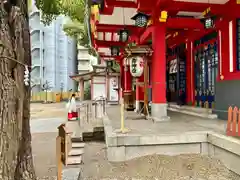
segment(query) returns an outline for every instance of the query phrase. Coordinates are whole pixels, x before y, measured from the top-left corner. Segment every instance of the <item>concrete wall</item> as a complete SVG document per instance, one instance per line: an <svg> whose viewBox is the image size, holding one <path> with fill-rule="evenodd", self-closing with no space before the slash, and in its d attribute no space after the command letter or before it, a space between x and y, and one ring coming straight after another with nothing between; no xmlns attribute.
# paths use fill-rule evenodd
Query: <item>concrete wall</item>
<svg viewBox="0 0 240 180"><path fill-rule="evenodd" d="M125 136L121 144L119 139L116 140L118 146L112 146L114 139L105 136L107 147L107 157L109 161L114 162L120 162L143 156L155 154L168 155L193 154L200 154L209 156L219 160L229 169L240 176L240 169L239 165L240 161L240 145L239 141L231 137L227 137L223 135L211 133L207 134L192 134L191 138L185 139L176 135L175 140L179 139L179 142L175 142L171 141L164 141L167 137L160 136L155 138L151 137L152 140L156 140L150 144L148 140L144 145L143 141L141 144L141 137L138 145L136 145L136 137L130 137ZM130 145L131 142L134 145ZM124 143L126 145L120 145Z"/></svg>
<svg viewBox="0 0 240 180"><path fill-rule="evenodd" d="M239 94L240 86L240 81L238 80L233 80L231 81L221 81L217 82L216 86L216 90L215 101L216 101L215 105L215 109L214 113L216 113L220 119L227 119L227 115L228 115L226 111L227 111L229 106L235 106L240 107L240 98Z"/></svg>
<svg viewBox="0 0 240 180"><path fill-rule="evenodd" d="M126 134L116 133L112 126L110 121L106 115L103 120L105 134L105 138L107 149L107 157L109 161L113 162L117 162L126 161L131 159L148 155L156 154L169 155L192 154L201 154L209 156L218 159L229 169L239 175L240 175L240 169L239 165L240 161L240 142L238 139L220 134L210 131L197 131L188 133L161 135L155 134L157 135L150 134L146 135L140 134Z"/></svg>

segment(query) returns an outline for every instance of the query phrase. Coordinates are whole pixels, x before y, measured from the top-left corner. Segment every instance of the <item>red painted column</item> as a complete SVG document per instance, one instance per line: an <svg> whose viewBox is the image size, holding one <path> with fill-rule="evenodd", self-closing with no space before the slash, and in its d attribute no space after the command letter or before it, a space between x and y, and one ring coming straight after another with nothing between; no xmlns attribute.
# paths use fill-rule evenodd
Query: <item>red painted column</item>
<svg viewBox="0 0 240 180"><path fill-rule="evenodd" d="M139 85L144 83L144 75L143 75L138 78L136 80L137 85L136 86L136 111L140 111L141 110L140 107L140 103L143 102L144 102L144 87Z"/></svg>
<svg viewBox="0 0 240 180"><path fill-rule="evenodd" d="M159 24L155 25L153 29L152 36L153 55L152 62L152 75L151 79L152 83L152 105L151 109L152 113L152 117L157 120L163 120L167 115L166 93L166 45L165 38L166 30L166 26L163 22Z"/></svg>
<svg viewBox="0 0 240 180"><path fill-rule="evenodd" d="M194 70L194 65L193 48L193 41L189 40L187 40L186 45L186 100L187 104L192 105L194 105L195 97L195 92L194 77L195 79Z"/></svg>
<svg viewBox="0 0 240 180"><path fill-rule="evenodd" d="M222 75L223 78L229 74L229 40L229 22L226 20L225 19L222 23L221 28L219 28L218 35L218 44L219 52L218 50L219 60L219 73L220 77Z"/></svg>
<svg viewBox="0 0 240 180"><path fill-rule="evenodd" d="M127 65L125 65L124 70L124 92L127 93L131 93L132 89L132 76L130 72L130 67Z"/></svg>

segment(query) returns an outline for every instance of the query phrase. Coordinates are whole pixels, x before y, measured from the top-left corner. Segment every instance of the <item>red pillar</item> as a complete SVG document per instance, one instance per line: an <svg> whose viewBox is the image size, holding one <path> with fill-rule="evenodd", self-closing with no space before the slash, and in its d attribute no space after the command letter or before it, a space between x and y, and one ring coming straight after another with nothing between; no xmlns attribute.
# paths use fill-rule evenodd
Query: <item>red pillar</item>
<svg viewBox="0 0 240 180"><path fill-rule="evenodd" d="M194 77L195 79L194 72L194 66L193 49L193 41L189 40L187 40L186 45L186 50L187 48L186 55L186 100L187 104L192 105L194 105L195 97L195 92Z"/></svg>
<svg viewBox="0 0 240 180"><path fill-rule="evenodd" d="M225 75L226 77L229 72L229 66L230 68L229 61L229 22L225 20L222 23L222 25L218 32L219 37L218 38L218 44L219 52L218 50L219 60L219 73L217 73L221 76L222 74L224 78Z"/></svg>
<svg viewBox="0 0 240 180"><path fill-rule="evenodd" d="M153 29L152 36L153 51L154 51L153 55L152 64L152 78L151 76L152 84L152 107L151 109L153 118L157 120L163 120L167 115L166 93L166 43L165 41L166 27L164 23L160 23L160 24L155 25Z"/></svg>
<svg viewBox="0 0 240 180"><path fill-rule="evenodd" d="M130 72L130 67L126 65L125 64L124 71L124 92L127 93L131 93L132 89L132 76Z"/></svg>
<svg viewBox="0 0 240 180"><path fill-rule="evenodd" d="M142 110L140 108L140 103L143 102L144 102L144 87L139 85L144 83L144 75L143 75L138 78L136 80L137 85L136 86L136 111Z"/></svg>

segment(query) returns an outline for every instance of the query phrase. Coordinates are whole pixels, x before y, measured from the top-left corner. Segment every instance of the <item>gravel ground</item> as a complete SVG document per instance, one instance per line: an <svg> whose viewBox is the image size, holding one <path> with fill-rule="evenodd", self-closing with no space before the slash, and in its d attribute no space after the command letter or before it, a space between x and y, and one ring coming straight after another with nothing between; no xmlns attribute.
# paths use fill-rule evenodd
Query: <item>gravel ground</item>
<svg viewBox="0 0 240 180"><path fill-rule="evenodd" d="M117 180L160 180L240 180L240 177L233 173L228 170L220 161L204 156L194 154L190 155L167 156L163 155L154 155L138 158L122 163L111 163L107 161L106 154L106 149L104 143L87 143L84 156L84 165L82 165L81 180L108 180L112 179Z"/></svg>

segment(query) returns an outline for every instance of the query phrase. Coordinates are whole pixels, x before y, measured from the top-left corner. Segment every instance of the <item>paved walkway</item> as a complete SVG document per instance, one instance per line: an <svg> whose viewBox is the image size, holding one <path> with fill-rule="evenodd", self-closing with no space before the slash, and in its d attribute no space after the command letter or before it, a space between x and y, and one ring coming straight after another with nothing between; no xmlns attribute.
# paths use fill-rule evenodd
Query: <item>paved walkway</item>
<svg viewBox="0 0 240 180"><path fill-rule="evenodd" d="M54 103L50 104L34 103L31 104L31 119L30 123L32 138L32 150L34 161L35 170L39 180L56 180L56 172L57 174L56 167L56 139L58 130L57 127L66 121L67 114L65 106L67 104L64 102L62 103ZM68 168L63 170L63 180L77 180L80 169L79 167L75 168Z"/></svg>
<svg viewBox="0 0 240 180"><path fill-rule="evenodd" d="M43 133L58 132L58 131L57 127L61 124L67 121L63 118L37 118L39 119L32 120L30 121L31 133Z"/></svg>
<svg viewBox="0 0 240 180"><path fill-rule="evenodd" d="M172 112L168 111L168 116L170 116L170 120L168 121L162 122L158 122L154 123L153 121L144 119L134 118L137 120L133 120L135 115L135 117L137 116L135 112L125 112L125 124L126 128L130 129L130 134L138 134L142 135L147 134L167 134L186 133L196 131L207 131L212 130L223 134L225 133L226 125L226 121L217 119L206 119L199 117L197 117L176 112ZM114 130L115 129L119 129L120 127L120 107L118 106L111 106L107 108L107 112L108 116L111 121Z"/></svg>

